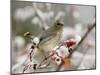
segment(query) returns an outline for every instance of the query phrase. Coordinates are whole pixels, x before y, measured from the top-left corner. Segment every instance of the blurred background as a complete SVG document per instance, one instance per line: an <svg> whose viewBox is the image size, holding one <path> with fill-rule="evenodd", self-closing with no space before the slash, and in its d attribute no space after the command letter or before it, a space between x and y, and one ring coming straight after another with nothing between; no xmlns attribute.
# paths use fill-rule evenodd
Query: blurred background
<svg viewBox="0 0 100 75"><path fill-rule="evenodd" d="M62 4L50 3L31 2L23 1L18 1L12 0L11 3L11 34L12 44L11 42L12 49L11 47L12 55L12 66L13 72L19 73L22 72L22 68L18 69L16 69L25 59L27 57L28 49L30 46L30 40L27 38L23 36L25 32L30 32L35 36L39 35L39 33L43 31L43 28L46 29L53 25L53 22L54 24L55 20L60 19L64 21L64 25L62 38L61 39L62 41L67 40L72 38L81 39L83 35L84 35L87 30L88 24L92 24L94 22L95 16L96 11L95 6L81 5ZM71 58L72 63L76 66L76 69L92 69L96 67L95 62L95 27L84 41L82 45L73 55L72 60Z"/></svg>

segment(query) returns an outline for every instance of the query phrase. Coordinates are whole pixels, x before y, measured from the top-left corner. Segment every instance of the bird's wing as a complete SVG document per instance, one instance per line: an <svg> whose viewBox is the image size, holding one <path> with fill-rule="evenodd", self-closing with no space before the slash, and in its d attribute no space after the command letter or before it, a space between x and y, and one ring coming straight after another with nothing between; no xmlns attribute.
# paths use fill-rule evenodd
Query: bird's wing
<svg viewBox="0 0 100 75"><path fill-rule="evenodd" d="M40 44L46 43L45 42L50 40L51 39L58 34L55 32L47 32L43 34L40 36Z"/></svg>

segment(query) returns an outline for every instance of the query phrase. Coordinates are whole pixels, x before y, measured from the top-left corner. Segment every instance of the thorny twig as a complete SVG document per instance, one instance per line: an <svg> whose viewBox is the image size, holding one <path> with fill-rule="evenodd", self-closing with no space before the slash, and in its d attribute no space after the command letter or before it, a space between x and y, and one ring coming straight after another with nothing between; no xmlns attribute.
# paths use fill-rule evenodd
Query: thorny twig
<svg viewBox="0 0 100 75"><path fill-rule="evenodd" d="M67 58L71 58L72 54L77 50L84 40L88 35L92 29L96 26L96 23L92 24L94 25L89 25L87 32L85 34L80 41L75 48L74 47L72 51L71 49L71 52ZM64 64L63 59L61 63L57 68L56 71L59 71L63 64L63 62ZM70 48L69 47L69 49L70 49Z"/></svg>
<svg viewBox="0 0 100 75"><path fill-rule="evenodd" d="M29 57L30 62L32 62L32 58L33 48L33 44L31 47L32 50L29 52L29 54L23 65L25 66L23 70L23 74L28 68L30 66L25 64Z"/></svg>

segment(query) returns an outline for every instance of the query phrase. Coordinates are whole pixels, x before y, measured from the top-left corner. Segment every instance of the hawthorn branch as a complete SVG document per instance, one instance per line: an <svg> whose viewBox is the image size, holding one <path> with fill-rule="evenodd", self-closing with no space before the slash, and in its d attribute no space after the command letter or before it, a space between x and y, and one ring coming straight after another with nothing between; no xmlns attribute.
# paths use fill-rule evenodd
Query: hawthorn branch
<svg viewBox="0 0 100 75"><path fill-rule="evenodd" d="M96 23L95 23L91 25L88 25L88 30L87 31L82 38L75 48L71 49L73 48L69 48L69 50L72 49L71 52L67 58L71 58L72 54L76 51L85 39L91 31L96 25ZM56 71L59 71L63 64L63 62L64 64L63 59L61 63L57 68Z"/></svg>
<svg viewBox="0 0 100 75"><path fill-rule="evenodd" d="M71 58L72 54L77 50L84 40L88 35L91 31L96 25L96 23L92 24L94 25L89 25L87 32L85 34L77 45L72 51L68 57L69 58Z"/></svg>
<svg viewBox="0 0 100 75"><path fill-rule="evenodd" d="M96 24L95 22L93 25L89 25L88 28L87 32L86 32L80 41L77 45L77 46L72 49L73 48L69 48L70 52L71 51L68 57L66 57L70 59L73 53L77 50L84 40L95 26ZM45 68L50 64L48 64L44 67L41 68L41 67L44 63L45 62L53 55L54 54L50 55L44 58L37 67L36 69L40 69ZM57 67L56 71L59 71L62 66L64 62L63 59L62 60L61 64ZM33 51L31 51L28 57L30 57L30 61L32 61L32 55ZM26 69L27 71L28 66L25 66L23 70L23 73ZM62 46L62 43L61 44ZM60 47L60 46L59 45L59 47Z"/></svg>

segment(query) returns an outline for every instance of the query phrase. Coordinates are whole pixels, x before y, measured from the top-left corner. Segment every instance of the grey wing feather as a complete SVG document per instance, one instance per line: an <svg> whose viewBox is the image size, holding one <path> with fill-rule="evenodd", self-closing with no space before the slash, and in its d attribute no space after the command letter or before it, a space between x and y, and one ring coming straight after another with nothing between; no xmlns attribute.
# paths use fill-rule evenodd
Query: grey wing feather
<svg viewBox="0 0 100 75"><path fill-rule="evenodd" d="M40 37L40 44L41 44L49 40L58 34L55 32L49 32L42 34Z"/></svg>

